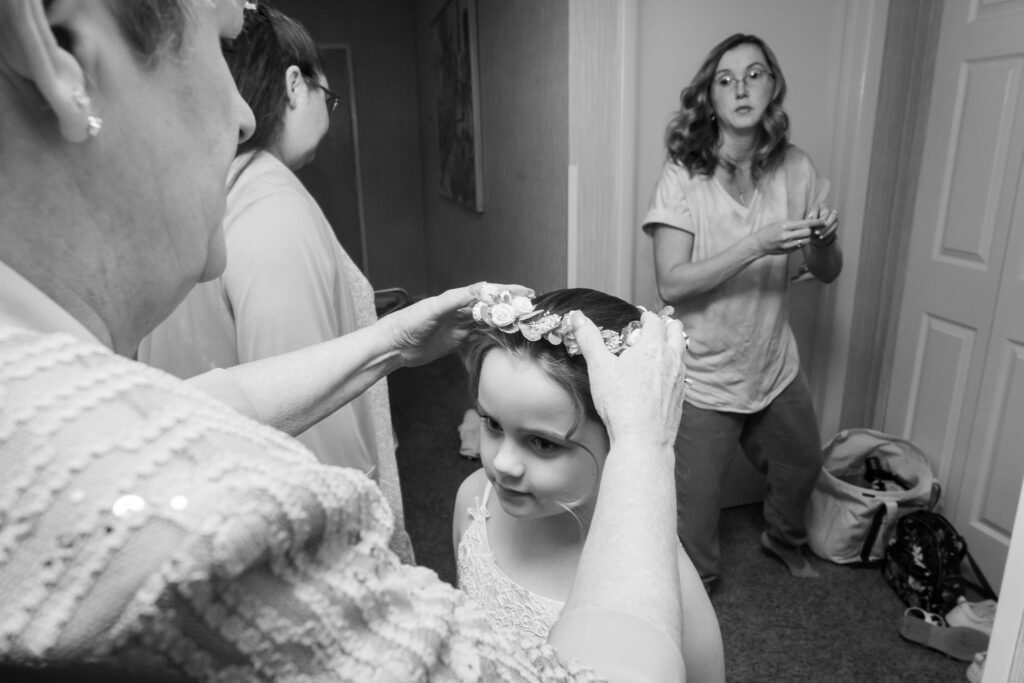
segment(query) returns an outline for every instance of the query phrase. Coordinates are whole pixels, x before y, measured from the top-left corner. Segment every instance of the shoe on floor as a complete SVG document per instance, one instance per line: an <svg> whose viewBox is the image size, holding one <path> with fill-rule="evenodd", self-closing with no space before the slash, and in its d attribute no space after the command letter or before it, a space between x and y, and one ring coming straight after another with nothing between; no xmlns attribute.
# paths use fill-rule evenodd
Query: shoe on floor
<svg viewBox="0 0 1024 683"><path fill-rule="evenodd" d="M974 628L983 632L990 636L995 617L997 605L996 601L990 599L977 602L968 602L964 596L959 596L956 604L945 617L946 623L950 626L958 626Z"/></svg>
<svg viewBox="0 0 1024 683"><path fill-rule="evenodd" d="M946 626L943 617L916 607L907 609L900 621L899 634L905 639L936 650L961 661L970 662L974 659L975 654L986 650L988 646L989 636L978 629L960 626Z"/></svg>
<svg viewBox="0 0 1024 683"><path fill-rule="evenodd" d="M976 653L966 672L966 677L969 683L981 683L984 673L985 663L988 651Z"/></svg>

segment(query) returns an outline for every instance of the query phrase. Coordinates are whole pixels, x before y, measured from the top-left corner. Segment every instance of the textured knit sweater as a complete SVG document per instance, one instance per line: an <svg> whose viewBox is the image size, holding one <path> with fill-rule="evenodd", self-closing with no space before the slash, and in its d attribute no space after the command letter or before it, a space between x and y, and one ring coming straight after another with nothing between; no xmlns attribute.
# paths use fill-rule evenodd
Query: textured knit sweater
<svg viewBox="0 0 1024 683"><path fill-rule="evenodd" d="M65 333L45 333L4 325L0 317L0 624L0 660L30 662L112 662L120 667L169 670L199 680L352 681L544 681L593 680L589 672L566 667L546 644L521 643L492 631L479 608L429 570L401 564L386 547L393 527L390 512L378 489L364 474L345 468L323 466L297 441L248 419L175 378Z"/></svg>

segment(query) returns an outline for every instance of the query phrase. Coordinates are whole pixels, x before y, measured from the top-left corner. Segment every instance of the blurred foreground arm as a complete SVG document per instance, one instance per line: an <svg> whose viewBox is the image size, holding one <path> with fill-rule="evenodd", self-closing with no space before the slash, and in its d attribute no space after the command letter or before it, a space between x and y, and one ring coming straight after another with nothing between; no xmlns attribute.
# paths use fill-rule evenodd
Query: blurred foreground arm
<svg viewBox="0 0 1024 683"><path fill-rule="evenodd" d="M673 445L682 410L684 366L682 359L684 348L682 324L664 320L647 311L642 315L643 331L638 342L616 358L604 348L599 331L580 313L572 314L576 338L587 361L595 404L608 430L610 447L592 525L581 557L574 586L562 614L551 633L550 641L564 656L577 658L612 680L647 681L685 680L681 650L682 626L681 599L677 553Z"/></svg>

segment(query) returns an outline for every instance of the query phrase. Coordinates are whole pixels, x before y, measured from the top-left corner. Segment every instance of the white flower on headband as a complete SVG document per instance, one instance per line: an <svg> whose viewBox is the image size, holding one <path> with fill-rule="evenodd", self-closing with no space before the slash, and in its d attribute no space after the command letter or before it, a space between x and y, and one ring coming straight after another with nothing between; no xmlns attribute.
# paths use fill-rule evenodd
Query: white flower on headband
<svg viewBox="0 0 1024 683"><path fill-rule="evenodd" d="M480 287L472 312L475 321L509 334L519 333L532 342L545 339L553 345L564 345L569 355L574 356L580 353L579 347L574 337L570 321L571 312L559 315L536 309L530 298L503 290L492 284L484 283ZM636 343L641 333L641 322L635 319L620 332L600 329L605 347L616 355ZM644 312L643 307L638 307L638 312ZM661 315L666 316L667 312L663 311Z"/></svg>
<svg viewBox="0 0 1024 683"><path fill-rule="evenodd" d="M506 327L516 321L518 315L516 310L511 304L505 303L498 303L493 306L490 311L491 319L492 324L499 328Z"/></svg>

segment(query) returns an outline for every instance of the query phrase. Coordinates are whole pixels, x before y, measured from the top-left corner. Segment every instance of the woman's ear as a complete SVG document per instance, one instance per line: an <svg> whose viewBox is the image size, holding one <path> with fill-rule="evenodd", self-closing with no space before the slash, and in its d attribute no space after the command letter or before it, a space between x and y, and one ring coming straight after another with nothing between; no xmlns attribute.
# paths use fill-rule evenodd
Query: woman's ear
<svg viewBox="0 0 1024 683"><path fill-rule="evenodd" d="M96 116L87 90L84 70L76 57L58 43L55 32L69 33L67 26L59 24L60 19L51 19L44 11L41 0L20 0L9 2L5 0L0 10L3 39L0 43L0 59L10 69L26 80L32 82L56 116L62 136L69 142L82 142L99 132L100 119ZM68 15L82 3L56 2L52 4L52 13Z"/></svg>
<svg viewBox="0 0 1024 683"><path fill-rule="evenodd" d="M294 108L298 105L300 96L302 91L300 86L304 86L304 76L300 68L295 65L291 65L286 69L285 76L285 85L289 106L290 108Z"/></svg>

